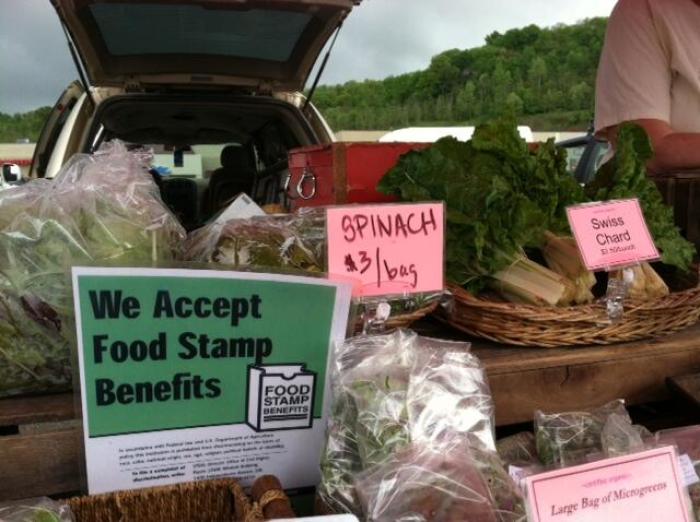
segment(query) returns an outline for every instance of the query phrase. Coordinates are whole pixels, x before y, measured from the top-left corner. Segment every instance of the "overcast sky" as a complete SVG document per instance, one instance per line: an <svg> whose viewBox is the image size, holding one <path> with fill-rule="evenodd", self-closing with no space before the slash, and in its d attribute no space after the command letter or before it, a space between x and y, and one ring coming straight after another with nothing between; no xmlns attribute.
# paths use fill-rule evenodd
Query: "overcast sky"
<svg viewBox="0 0 700 522"><path fill-rule="evenodd" d="M542 26L550 26L559 23L573 23L587 17L608 15L616 0L365 0L351 14L341 32L324 75L324 83L341 83L348 80L376 79L425 68L434 54L453 48L463 49L482 45L485 36L494 31L503 31L533 23ZM0 111L10 113L26 111L45 105L52 105L65 86L77 76L56 16L48 0L0 0Z"/></svg>

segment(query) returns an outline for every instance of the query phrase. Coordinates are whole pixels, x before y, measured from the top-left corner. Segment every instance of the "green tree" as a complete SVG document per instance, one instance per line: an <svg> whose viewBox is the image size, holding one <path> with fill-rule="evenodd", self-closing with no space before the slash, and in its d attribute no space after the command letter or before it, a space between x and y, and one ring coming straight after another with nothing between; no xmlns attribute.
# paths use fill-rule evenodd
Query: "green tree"
<svg viewBox="0 0 700 522"><path fill-rule="evenodd" d="M506 104L507 111L511 114L515 116L520 116L523 112L523 100L515 92L511 92L506 99Z"/></svg>
<svg viewBox="0 0 700 522"><path fill-rule="evenodd" d="M537 56L532 62L529 69L528 73L530 81L533 82L538 91L542 89L542 85L547 75L547 64L543 57Z"/></svg>
<svg viewBox="0 0 700 522"><path fill-rule="evenodd" d="M377 125L385 121L395 125L423 124L441 120L448 123L483 121L505 110L521 108L520 118L523 123L531 123L539 129L572 127L585 129L592 114L595 73L605 31L606 19L596 18L568 26L560 25L543 29L533 26L490 34L483 46L465 50L452 49L436 55L427 69L390 77L380 81L349 82L339 86L321 86L317 91L315 102L335 128L344 128L348 125Z"/></svg>
<svg viewBox="0 0 700 522"><path fill-rule="evenodd" d="M499 106L501 106L506 103L508 95L512 90L513 86L512 75L503 62L498 62L492 76L492 89L495 103Z"/></svg>
<svg viewBox="0 0 700 522"><path fill-rule="evenodd" d="M424 73L419 81L417 86L420 94L425 97L436 98L439 96L447 94L452 91L460 79L461 72L452 62L449 54L443 53L432 58L429 68Z"/></svg>
<svg viewBox="0 0 700 522"><path fill-rule="evenodd" d="M456 97L455 104L455 114L458 118L468 120L474 115L476 100L476 87L474 83L469 80L459 91Z"/></svg>
<svg viewBox="0 0 700 522"><path fill-rule="evenodd" d="M593 92L590 86L584 82L580 82L569 89L569 95L573 106L578 109L585 109L590 108L593 100Z"/></svg>

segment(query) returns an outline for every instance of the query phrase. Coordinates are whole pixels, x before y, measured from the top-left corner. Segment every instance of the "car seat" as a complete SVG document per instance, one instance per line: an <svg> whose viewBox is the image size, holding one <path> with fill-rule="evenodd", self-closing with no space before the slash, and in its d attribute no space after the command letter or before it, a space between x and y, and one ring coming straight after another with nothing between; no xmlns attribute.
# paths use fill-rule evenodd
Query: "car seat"
<svg viewBox="0 0 700 522"><path fill-rule="evenodd" d="M227 145L221 152L220 160L222 166L213 172L209 181L208 196L209 214L216 212L227 202L241 192L251 193L255 181L256 169L250 151L245 147L238 145Z"/></svg>
<svg viewBox="0 0 700 522"><path fill-rule="evenodd" d="M198 187L194 180L186 178L173 177L163 179L160 186L162 198L164 202L177 217L186 230L191 230L197 226L199 221L198 194Z"/></svg>

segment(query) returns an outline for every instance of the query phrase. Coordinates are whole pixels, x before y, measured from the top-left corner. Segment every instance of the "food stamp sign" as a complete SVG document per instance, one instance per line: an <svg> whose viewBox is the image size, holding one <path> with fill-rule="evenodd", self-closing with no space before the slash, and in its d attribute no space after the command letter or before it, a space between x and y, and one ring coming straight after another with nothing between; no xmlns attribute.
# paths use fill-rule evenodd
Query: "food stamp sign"
<svg viewBox="0 0 700 522"><path fill-rule="evenodd" d="M90 494L219 477L237 477L246 485L263 473L277 474L288 488L312 486L318 482L319 458L329 404L326 376L330 346L344 338L350 303L351 285L296 276L200 270L125 268L75 268L73 278L88 488Z"/></svg>

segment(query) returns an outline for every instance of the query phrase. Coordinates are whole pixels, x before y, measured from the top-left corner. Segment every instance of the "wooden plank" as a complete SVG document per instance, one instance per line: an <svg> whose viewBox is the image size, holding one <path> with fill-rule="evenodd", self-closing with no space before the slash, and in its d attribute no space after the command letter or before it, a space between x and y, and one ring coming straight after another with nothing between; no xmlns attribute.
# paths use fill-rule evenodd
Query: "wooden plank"
<svg viewBox="0 0 700 522"><path fill-rule="evenodd" d="M557 411L574 410L598 405L617 398L625 398L630 405L669 399L666 378L700 370L700 333L696 327L690 331L660 340L614 346L557 350L545 349L529 350L507 349L502 353L495 353L493 347L482 350L475 346L475 351L482 359L487 370L496 406L497 426L532 421L534 410Z"/></svg>
<svg viewBox="0 0 700 522"><path fill-rule="evenodd" d="M74 397L72 393L37 396L0 399L0 427L49 421L53 422L71 419L75 417L74 404Z"/></svg>
<svg viewBox="0 0 700 522"><path fill-rule="evenodd" d="M675 353L700 350L700 324L676 334L659 338L605 346L552 348L522 348L474 340L472 351L481 359L490 374L505 373L563 366L574 364L590 364L613 360L621 362L642 357L651 357Z"/></svg>
<svg viewBox="0 0 700 522"><path fill-rule="evenodd" d="M17 435L0 437L0 501L6 500L75 492L81 489L80 456L82 452L82 433L78 427L73 429L30 435Z"/></svg>
<svg viewBox="0 0 700 522"><path fill-rule="evenodd" d="M700 407L700 373L695 373L693 374L670 377L668 380L668 384L672 390L678 393L697 407Z"/></svg>

